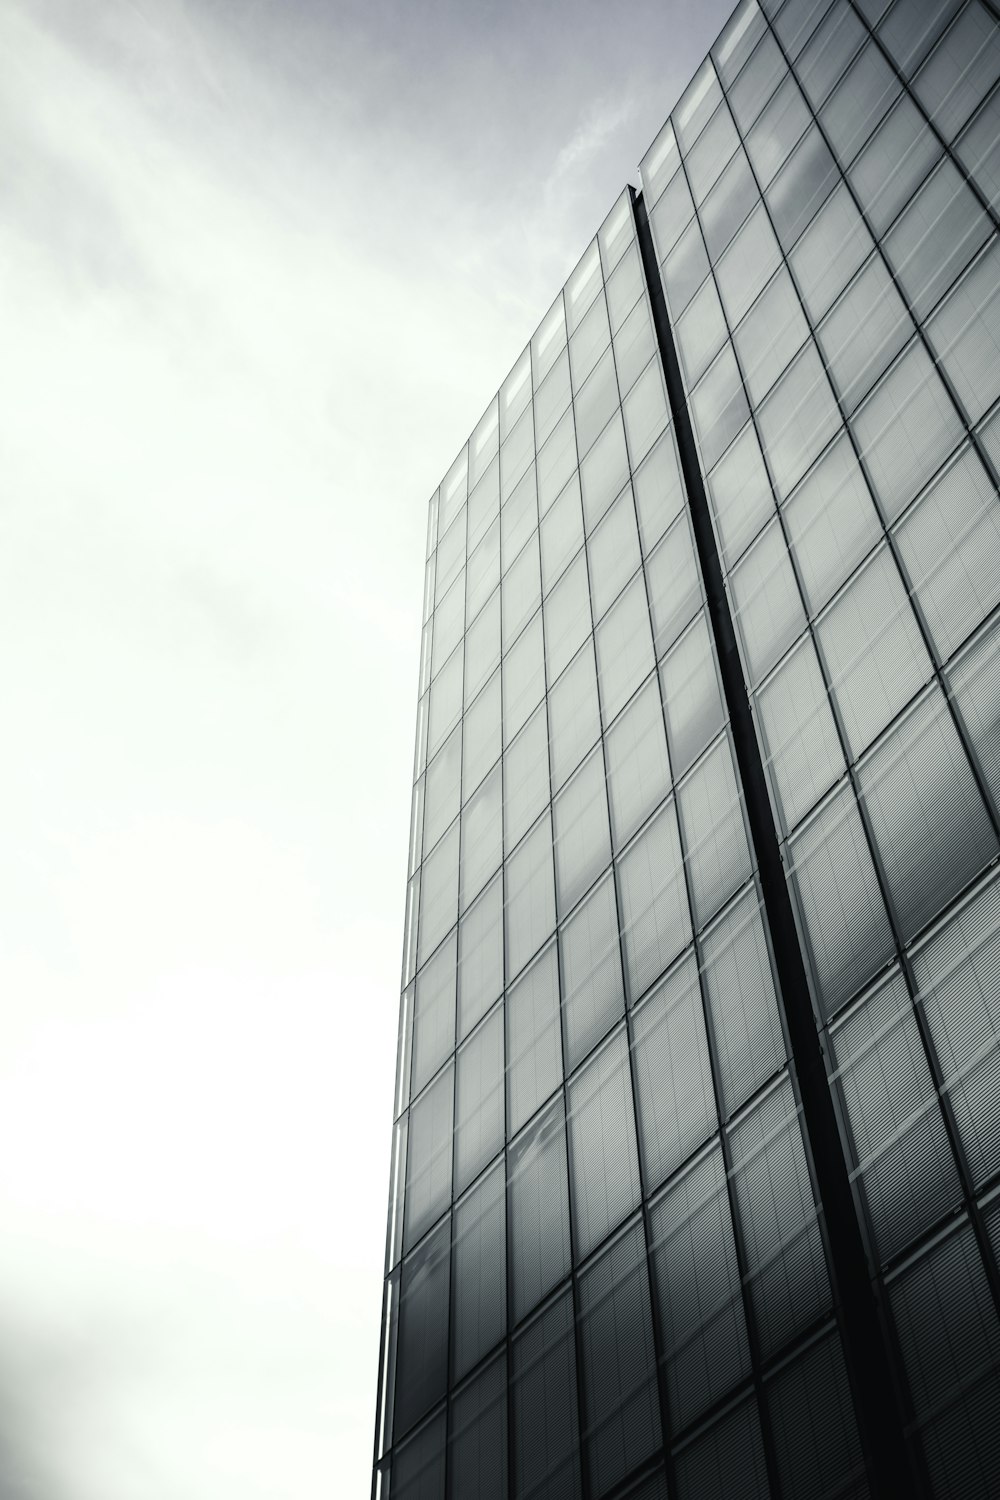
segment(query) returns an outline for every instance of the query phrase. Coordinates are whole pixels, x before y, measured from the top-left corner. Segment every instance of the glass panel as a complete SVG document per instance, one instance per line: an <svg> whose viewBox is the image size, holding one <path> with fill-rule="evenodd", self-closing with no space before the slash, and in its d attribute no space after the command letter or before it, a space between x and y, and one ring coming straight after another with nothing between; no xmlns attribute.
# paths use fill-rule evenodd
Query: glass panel
<svg viewBox="0 0 1000 1500"><path fill-rule="evenodd" d="M473 1034L457 1056L456 1096L455 1193L460 1194L504 1145L504 1021L502 1004L496 1008L489 1017Z"/></svg>
<svg viewBox="0 0 1000 1500"><path fill-rule="evenodd" d="M782 268L772 280L743 321L734 337L751 400L755 406L759 404L808 336L808 330L794 286L786 269Z"/></svg>
<svg viewBox="0 0 1000 1500"><path fill-rule="evenodd" d="M591 632L591 610L587 561L586 557L581 551L545 600L543 611L544 615L548 677L550 682L557 678Z"/></svg>
<svg viewBox="0 0 1000 1500"><path fill-rule="evenodd" d="M722 736L677 792L686 850L692 901L697 925L702 926L751 873L751 864L735 771L728 739Z"/></svg>
<svg viewBox="0 0 1000 1500"><path fill-rule="evenodd" d="M538 708L508 750L504 760L504 819L506 848L512 849L542 811L549 799L548 738L545 706L543 702Z"/></svg>
<svg viewBox="0 0 1000 1500"><path fill-rule="evenodd" d="M676 243L682 231L694 217L695 210L685 172L677 170L653 208L649 217L658 263L662 263L666 256Z"/></svg>
<svg viewBox="0 0 1000 1500"><path fill-rule="evenodd" d="M805 231L788 257L813 324L819 321L873 248L871 235L857 211L845 185L837 188Z"/></svg>
<svg viewBox="0 0 1000 1500"><path fill-rule="evenodd" d="M830 151L815 127L811 127L764 195L770 207L775 230L779 240L787 253L838 181L839 173Z"/></svg>
<svg viewBox="0 0 1000 1500"><path fill-rule="evenodd" d="M670 775L663 718L657 681L652 677L618 718L606 738L609 795L615 847L620 848L642 824L655 807L663 800L670 787Z"/></svg>
<svg viewBox="0 0 1000 1500"><path fill-rule="evenodd" d="M595 889L559 934L564 998L563 1015L566 1068L571 1072L624 1013L624 1000L614 883L610 874Z"/></svg>
<svg viewBox="0 0 1000 1500"><path fill-rule="evenodd" d="M468 906L501 864L503 855L502 798L501 768L498 764L466 805L462 817L461 903L463 910Z"/></svg>
<svg viewBox="0 0 1000 1500"><path fill-rule="evenodd" d="M716 277L721 298L731 327L735 327L780 263L781 253L765 209L762 205L754 210L734 242L721 258L716 268Z"/></svg>
<svg viewBox="0 0 1000 1500"><path fill-rule="evenodd" d="M462 729L459 723L428 767L425 785L424 845L428 849L433 848L440 836L453 820L459 809L459 799L462 758Z"/></svg>
<svg viewBox="0 0 1000 1500"><path fill-rule="evenodd" d="M899 573L887 548L880 549L821 620L817 632L852 756L855 760L931 676L932 667Z"/></svg>
<svg viewBox="0 0 1000 1500"><path fill-rule="evenodd" d="M598 241L594 238L568 279L565 288L566 315L571 344L572 338L603 289L603 278ZM571 349L571 362L573 357Z"/></svg>
<svg viewBox="0 0 1000 1500"><path fill-rule="evenodd" d="M654 355L623 401L623 415L630 459L633 466L637 466L668 422L666 398L659 358Z"/></svg>
<svg viewBox="0 0 1000 1500"><path fill-rule="evenodd" d="M597 620L601 617L639 567L640 555L637 525L631 490L627 489L621 495L592 534L589 543L591 595L594 615Z"/></svg>
<svg viewBox="0 0 1000 1500"><path fill-rule="evenodd" d="M668 430L661 437L636 472L633 484L633 490L643 551L646 555L684 505L684 493L672 430Z"/></svg>
<svg viewBox="0 0 1000 1500"><path fill-rule="evenodd" d="M536 1305L570 1270L570 1246L567 1166L563 1100L559 1097L537 1117L509 1147L510 1216L513 1320L518 1321Z"/></svg>
<svg viewBox="0 0 1000 1500"><path fill-rule="evenodd" d="M569 1290L513 1342L512 1410L514 1425L515 1489L517 1500L578 1500L581 1495L573 1308Z"/></svg>
<svg viewBox="0 0 1000 1500"><path fill-rule="evenodd" d="M492 1005L503 989L503 901L502 876L498 875L459 923L459 1038L464 1037Z"/></svg>
<svg viewBox="0 0 1000 1500"><path fill-rule="evenodd" d="M652 323L646 300L642 298L627 317L615 337L614 348L620 390L623 395L628 392L638 375L654 354L656 347Z"/></svg>
<svg viewBox="0 0 1000 1500"><path fill-rule="evenodd" d="M829 1017L893 955L894 944L860 816L850 786L844 786L795 839L792 847L796 886L822 1016Z"/></svg>
<svg viewBox="0 0 1000 1500"><path fill-rule="evenodd" d="M986 198L995 214L1000 206L1000 91L995 90L983 109L970 125L956 147L956 154Z"/></svg>
<svg viewBox="0 0 1000 1500"><path fill-rule="evenodd" d="M662 662L660 670L673 770L677 779L721 728L725 718L706 616L703 612Z"/></svg>
<svg viewBox="0 0 1000 1500"><path fill-rule="evenodd" d="M688 1171L650 1210L650 1229L654 1247L652 1254L671 1418L682 1429L747 1376L751 1366L722 1152L717 1146ZM699 1486L690 1493L699 1497L716 1493ZM728 1487L718 1497L742 1493Z"/></svg>
<svg viewBox="0 0 1000 1500"><path fill-rule="evenodd" d="M849 176L864 211L877 234L883 234L902 208L908 203L940 154L939 143L908 95L903 95L897 101L851 169Z"/></svg>
<svg viewBox="0 0 1000 1500"><path fill-rule="evenodd" d="M704 283L676 325L676 347L688 390L696 384L721 348L728 336L725 320L713 280L709 278Z"/></svg>
<svg viewBox="0 0 1000 1500"><path fill-rule="evenodd" d="M699 438L703 464L706 473L713 466L746 421L749 414L749 409L732 348L726 346L693 393L690 402L695 428Z"/></svg>
<svg viewBox="0 0 1000 1500"><path fill-rule="evenodd" d="M477 788L485 774L501 755L501 705L500 672L496 671L490 681L466 713L464 724L463 765L463 790L467 798Z"/></svg>
<svg viewBox="0 0 1000 1500"><path fill-rule="evenodd" d="M629 469L623 420L620 413L616 413L583 461L580 471L586 530L591 530L628 481Z"/></svg>
<svg viewBox="0 0 1000 1500"><path fill-rule="evenodd" d="M768 762L773 787L777 790L786 831L794 828L845 770L845 763L813 643L808 639L802 641L757 696L758 711L769 752Z"/></svg>
<svg viewBox="0 0 1000 1500"><path fill-rule="evenodd" d="M755 0L742 0L724 27L712 51L712 56L723 85L732 84L743 65L768 27Z"/></svg>
<svg viewBox="0 0 1000 1500"><path fill-rule="evenodd" d="M536 391L565 348L566 332L563 293L560 292L533 336L531 342L531 356L534 387Z"/></svg>
<svg viewBox="0 0 1000 1500"><path fill-rule="evenodd" d="M687 172L695 202L700 204L718 178L723 168L733 155L739 144L739 138L728 109L723 103L715 112L696 143L686 155Z"/></svg>
<svg viewBox="0 0 1000 1500"><path fill-rule="evenodd" d="M1000 674L997 670L997 653L1000 648L1000 625L995 621L990 628L963 657L950 674L952 689L966 727L966 731L986 782L991 791L994 807L1000 810Z"/></svg>
<svg viewBox="0 0 1000 1500"><path fill-rule="evenodd" d="M644 1177L647 1192L664 1182L716 1129L716 1110L696 960L691 955L635 1009L633 1019L635 1076Z"/></svg>
<svg viewBox="0 0 1000 1500"><path fill-rule="evenodd" d="M452 1142L454 1087L454 1067L450 1062L410 1108L406 1173L404 1239L404 1249L408 1250L445 1211L450 1203L452 1183Z"/></svg>
<svg viewBox="0 0 1000 1500"><path fill-rule="evenodd" d="M839 79L845 68L867 37L865 27L854 12L846 7L836 6L830 9L811 37L798 60L796 71L804 91L814 109L818 109ZM821 7L827 0L820 0Z"/></svg>
<svg viewBox="0 0 1000 1500"><path fill-rule="evenodd" d="M466 633L465 666L465 704L470 705L483 684L499 665L501 652L501 597L498 589L492 596L487 606L481 610L474 624L469 627Z"/></svg>
<svg viewBox="0 0 1000 1500"><path fill-rule="evenodd" d="M508 977L516 975L555 927L555 913L551 821L547 813L510 857L507 866L506 953Z"/></svg>
<svg viewBox="0 0 1000 1500"><path fill-rule="evenodd" d="M994 238L989 248L971 268L928 324L928 334L971 422L977 421L1000 396L1000 240Z"/></svg>
<svg viewBox="0 0 1000 1500"><path fill-rule="evenodd" d="M744 153L740 150L725 169L702 206L700 216L709 257L714 263L725 249L750 212L760 202L756 183Z"/></svg>
<svg viewBox="0 0 1000 1500"><path fill-rule="evenodd" d="M833 309L819 330L818 338L834 383L841 397L846 411L852 411L913 333L912 321L880 257L874 254Z"/></svg>
<svg viewBox="0 0 1000 1500"><path fill-rule="evenodd" d="M420 1091L455 1047L457 929L420 971L416 979L412 1042L411 1089L414 1094Z"/></svg>
<svg viewBox="0 0 1000 1500"><path fill-rule="evenodd" d="M768 1401L783 1492L795 1496L820 1495L827 1488L829 1475L856 1476L856 1483L849 1488L842 1484L842 1494L860 1498L868 1494L863 1459L839 1336L835 1331L819 1342L810 1344L797 1359L778 1374L770 1388Z"/></svg>
<svg viewBox="0 0 1000 1500"><path fill-rule="evenodd" d="M537 483L539 514L543 517L550 506L560 494L576 470L577 458L574 417L571 409L561 419L548 442L539 452L537 460Z"/></svg>
<svg viewBox="0 0 1000 1500"><path fill-rule="evenodd" d="M584 538L581 493L578 477L574 477L547 513L540 526L540 542L543 588L548 593L568 562L582 546Z"/></svg>
<svg viewBox="0 0 1000 1500"><path fill-rule="evenodd" d="M393 1454L391 1469L392 1477L392 1500L442 1500L445 1493L445 1442L446 1420L443 1410L402 1447Z"/></svg>
<svg viewBox="0 0 1000 1500"><path fill-rule="evenodd" d="M559 1085L562 1079L558 980L556 950L553 944L508 992L506 1001L507 1039L508 1134L515 1133Z"/></svg>
<svg viewBox="0 0 1000 1500"><path fill-rule="evenodd" d="M504 738L508 743L523 725L543 696L545 684L542 630L542 616L540 611L525 629L504 658L502 675Z"/></svg>
<svg viewBox="0 0 1000 1500"><path fill-rule="evenodd" d="M568 1129L575 1255L582 1260L637 1206L641 1197L627 1037L623 1028L601 1049L568 1086Z"/></svg>
<svg viewBox="0 0 1000 1500"><path fill-rule="evenodd" d="M664 261L661 272L672 318L678 318L708 273L709 267L704 244L698 223L693 221L680 236L676 244Z"/></svg>
<svg viewBox="0 0 1000 1500"><path fill-rule="evenodd" d="M882 536L883 532L866 483L847 433L841 433L784 507L784 519L809 607L815 615Z"/></svg>
<svg viewBox="0 0 1000 1500"><path fill-rule="evenodd" d="M995 1486L995 1463L993 1441L1000 1415L1000 1385L996 1373L1000 1355L1000 1337L995 1304L971 1227L966 1221L950 1236L933 1244L925 1256L907 1269L889 1291L902 1356L934 1493L987 1500Z"/></svg>
<svg viewBox="0 0 1000 1500"><path fill-rule="evenodd" d="M606 290L612 334L616 333L644 291L644 280L637 247L633 241L607 281Z"/></svg>
<svg viewBox="0 0 1000 1500"><path fill-rule="evenodd" d="M526 348L515 364L500 390L499 399L499 413L500 441L503 442L523 412L530 406L531 396L531 374L530 349Z"/></svg>
<svg viewBox="0 0 1000 1500"><path fill-rule="evenodd" d="M452 1399L448 1460L452 1495L475 1495L480 1500L508 1500L507 1476L506 1361L502 1354Z"/></svg>
<svg viewBox="0 0 1000 1500"><path fill-rule="evenodd" d="M667 184L678 170L680 160L672 122L668 120L662 128L643 159L640 168L643 185L643 195L649 205L654 205Z"/></svg>
<svg viewBox="0 0 1000 1500"><path fill-rule="evenodd" d="M565 348L540 387L536 388L534 400L534 418L536 447L540 449L555 429L560 418L569 406L571 394L568 354Z"/></svg>
<svg viewBox="0 0 1000 1500"><path fill-rule="evenodd" d="M726 1410L723 1416L682 1450L676 1457L675 1473L679 1500L770 1500L772 1493L768 1480L756 1400L752 1398ZM732 1358L732 1346L727 1342L726 1353ZM727 1329L722 1336L728 1340L730 1336Z"/></svg>
<svg viewBox="0 0 1000 1500"><path fill-rule="evenodd" d="M730 107L741 130L746 133L786 73L784 58L772 35L768 32L762 38L743 71L730 88L728 96Z"/></svg>
<svg viewBox="0 0 1000 1500"><path fill-rule="evenodd" d="M654 649L658 658L672 644L682 629L697 614L702 602L700 575L695 555L689 520L686 515L678 518L662 542L650 556L646 568L647 589L654 628Z"/></svg>
<svg viewBox="0 0 1000 1500"><path fill-rule="evenodd" d="M880 39L905 76L909 77L920 64L961 5L961 0L897 0L879 26Z"/></svg>
<svg viewBox="0 0 1000 1500"><path fill-rule="evenodd" d="M447 1221L404 1262L402 1269L395 1399L394 1432L396 1437L404 1433L446 1392L448 1349L447 1327L448 1321L451 1226Z"/></svg>
<svg viewBox="0 0 1000 1500"><path fill-rule="evenodd" d="M610 274L634 245L634 229L630 194L626 190L619 198L615 206L607 216L598 231L598 239L606 273Z"/></svg>
<svg viewBox="0 0 1000 1500"><path fill-rule="evenodd" d="M759 412L758 419L762 442L780 495L788 494L840 425L840 417L830 389L828 380L815 346L810 342L775 387Z"/></svg>
<svg viewBox="0 0 1000 1500"><path fill-rule="evenodd" d="M557 902L560 915L565 915L576 903L610 861L611 851L607 801L602 750L598 747L556 798L553 805Z"/></svg>
<svg viewBox="0 0 1000 1500"><path fill-rule="evenodd" d="M502 590L504 644L506 648L516 637L520 630L541 603L540 565L538 535L536 531L503 579Z"/></svg>
<svg viewBox="0 0 1000 1500"><path fill-rule="evenodd" d="M901 1250L946 1212L961 1198L961 1188L910 999L902 976L897 972L849 1014L834 1032L833 1047L852 1140L852 1165L858 1172L878 1254L883 1262Z"/></svg>
<svg viewBox="0 0 1000 1500"><path fill-rule="evenodd" d="M603 1495L661 1445L661 1433L645 1243L641 1221L631 1226L580 1278L580 1350L584 1381L586 1449L592 1494Z"/></svg>
<svg viewBox="0 0 1000 1500"><path fill-rule="evenodd" d="M771 965L757 889L751 885L742 897L704 937L702 947L706 989L712 1019L723 1108L727 1119L778 1071L786 1055Z"/></svg>
<svg viewBox="0 0 1000 1500"><path fill-rule="evenodd" d="M820 119L841 162L846 166L852 160L886 112L900 90L899 82L874 42L869 43L854 62L820 114Z"/></svg>
<svg viewBox="0 0 1000 1500"><path fill-rule="evenodd" d="M722 92L711 61L706 58L694 76L673 112L672 119L679 144L683 151L689 151L722 99Z"/></svg>
<svg viewBox="0 0 1000 1500"><path fill-rule="evenodd" d="M618 866L622 929L629 998L633 1004L691 940L691 928L674 803L670 802L659 812L622 857Z"/></svg>
<svg viewBox="0 0 1000 1500"><path fill-rule="evenodd" d="M751 681L758 682L784 653L805 626L805 615L780 523L776 519L765 530L740 561L730 578L731 588Z"/></svg>
<svg viewBox="0 0 1000 1500"><path fill-rule="evenodd" d="M1000 37L996 23L984 5L972 0L938 44L914 80L914 92L927 110L934 124L948 142L953 139L1000 76Z"/></svg>
<svg viewBox="0 0 1000 1500"><path fill-rule="evenodd" d="M916 315L924 318L991 234L992 226L952 162L946 159L926 182L887 237L886 250Z"/></svg>
<svg viewBox="0 0 1000 1500"><path fill-rule="evenodd" d="M597 628L596 641L601 700L605 725L609 724L654 666L649 614L644 581L640 574L627 588Z"/></svg>
<svg viewBox="0 0 1000 1500"><path fill-rule="evenodd" d="M465 581L463 576L459 576L438 605L434 615L433 632L434 659L433 672L437 672L446 661L461 638L465 622Z"/></svg>
<svg viewBox="0 0 1000 1500"><path fill-rule="evenodd" d="M558 790L599 736L600 730L596 671L592 644L588 641L584 647L551 690L548 699L551 767L553 791Z"/></svg>
<svg viewBox="0 0 1000 1500"><path fill-rule="evenodd" d="M500 459L502 480L501 487L502 498L506 501L513 493L534 459L534 427L532 413L529 409L523 415L508 437L501 451Z"/></svg>
<svg viewBox="0 0 1000 1500"><path fill-rule="evenodd" d="M605 298L602 290L570 339L569 347L573 387L578 390L586 380L611 342L611 334Z"/></svg>
<svg viewBox="0 0 1000 1500"><path fill-rule="evenodd" d="M535 481L533 470L524 475L505 503L501 512L501 532L502 568L506 572L528 541L538 523Z"/></svg>
<svg viewBox="0 0 1000 1500"><path fill-rule="evenodd" d="M458 881L459 820L452 827L425 861L422 870L420 921L418 947L418 967L424 963L457 919Z"/></svg>
<svg viewBox="0 0 1000 1500"><path fill-rule="evenodd" d="M995 981L1000 957L1000 885L994 878L957 912L912 957L913 971L920 990L924 1012L973 1182L978 1186L994 1175L1000 1163L1000 1117L995 1106L1000 1086L1000 992Z"/></svg>
<svg viewBox="0 0 1000 1500"><path fill-rule="evenodd" d="M467 620L473 620L500 582L500 528L498 518L491 525L469 559L466 573L467 598Z"/></svg>
<svg viewBox="0 0 1000 1500"><path fill-rule="evenodd" d="M576 418L577 442L581 457L587 453L619 404L619 397L613 352L609 347L597 364L591 376L575 396L574 403Z"/></svg>
<svg viewBox="0 0 1000 1500"><path fill-rule="evenodd" d="M998 851L997 841L940 689L935 688L859 769L859 783L867 805L874 838L899 926L905 938L913 937Z"/></svg>
<svg viewBox="0 0 1000 1500"><path fill-rule="evenodd" d="M452 1279L452 1379L458 1379L476 1364L504 1335L506 1328L505 1165L501 1160L455 1210Z"/></svg>
<svg viewBox="0 0 1000 1500"><path fill-rule="evenodd" d="M769 1092L733 1126L731 1133L734 1190L741 1222L751 1298L763 1351L768 1355L783 1346L794 1332L806 1326L830 1304L830 1286L792 1088L787 1078Z"/></svg>
<svg viewBox="0 0 1000 1500"><path fill-rule="evenodd" d="M771 182L792 148L810 124L810 112L796 82L790 74L785 74L782 82L754 126L747 132L746 149L762 188Z"/></svg>
<svg viewBox="0 0 1000 1500"><path fill-rule="evenodd" d="M775 30L789 56L794 59L806 45L828 5L828 0L789 0L784 4L776 7L772 4L768 7L771 11ZM798 65L803 65L804 57Z"/></svg>
<svg viewBox="0 0 1000 1500"><path fill-rule="evenodd" d="M713 504L713 511L724 560L730 567L774 512L774 499L755 430L752 424L748 424L727 453L712 472L708 485Z"/></svg>
<svg viewBox="0 0 1000 1500"><path fill-rule="evenodd" d="M993 484L973 450L967 447L901 526L897 534L899 550L941 660L946 660L1000 601L1000 510Z"/></svg>

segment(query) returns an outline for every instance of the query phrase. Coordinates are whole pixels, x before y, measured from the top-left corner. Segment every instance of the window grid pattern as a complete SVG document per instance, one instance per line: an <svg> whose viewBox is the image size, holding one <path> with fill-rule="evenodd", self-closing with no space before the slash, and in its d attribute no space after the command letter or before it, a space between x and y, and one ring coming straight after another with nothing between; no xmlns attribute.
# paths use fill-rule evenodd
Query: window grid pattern
<svg viewBox="0 0 1000 1500"><path fill-rule="evenodd" d="M922 931L969 889L997 856L997 804L987 765L990 744L953 688L963 665L993 634L1000 592L1000 510L988 419L1000 386L970 395L955 350L984 301L980 290L960 320L946 312L998 244L989 194L949 148L954 139L916 86L914 109L904 70L846 0L810 8L790 1L758 14L756 49L783 60L784 94L800 99L797 132L825 144L835 170L802 177L818 185L808 216L791 225L769 184L788 167L763 167L761 140L782 161L803 149L750 114L749 94L721 79L736 118L730 148L749 155L759 190L740 201L750 247L768 240L760 226L769 222L790 270L763 258L760 280L742 293L693 189L691 156L675 131L672 166L689 191L667 189L702 232L699 299L718 309L733 363L727 407L741 415L726 434L733 471L747 472L746 450L757 454L769 481L733 486L726 451L708 430L698 434L716 532L779 830L812 963L818 1021L831 1031L832 1076L874 1264L888 1268L961 1208L968 1216L995 1304L1000 1285L985 1229L975 1151L989 1111L954 1107L965 1076L931 1021L941 1008L911 960ZM900 170L899 127L905 105L920 131L902 156L915 160L907 194L887 211L880 207ZM1000 67L997 25L980 6L980 51L967 57L993 87ZM678 342L686 335L676 309L693 295L666 253L660 273ZM830 946L831 911L839 909L849 959L812 946L814 931ZM927 57L941 56L973 8L965 5L950 29L944 20ZM782 314L771 294L791 273L799 307ZM825 243L839 280L813 264L827 219L837 235ZM842 505L847 539L838 556L828 544ZM896 45L918 45L901 16L894 21ZM699 398L680 350L697 429ZM893 962L896 979L859 993ZM762 347L753 320L759 306L770 345ZM991 1055L995 1033L986 1021L979 1048ZM854 298L858 308L838 333L836 319ZM914 228L920 203L943 205ZM952 259L933 240L946 224ZM933 548L916 541L925 526L936 531ZM872 104L863 129L848 119ZM966 951L958 969L976 964L976 953ZM895 129L891 156L879 139ZM989 668L977 675L981 704Z"/></svg>
<svg viewBox="0 0 1000 1500"><path fill-rule="evenodd" d="M808 1492L822 1470L861 1473L770 952L627 194L613 210L429 504L394 1124L375 1484L392 1494L444 1494L446 1466L520 1494L625 1494L644 1472L696 1493ZM998 27L987 4L920 7L919 25L894 4L743 0L642 164L643 187L767 774L872 1262L884 1277L924 1455L943 1494L941 1400L963 1406L962 1382L931 1390L901 1286L934 1263L942 1224L959 1212L975 1295L995 1320L1000 1287L988 1198L1000 1176L991 1106L1000 1021L989 1001L1000 915L987 873L999 850L995 718L1000 582L997 240ZM570 1395L543 1415L527 1478L524 1390L549 1392L548 1346ZM616 1318L641 1330L649 1366L612 1378ZM714 1325L744 1354L702 1395ZM842 913L842 952L820 953L810 924L821 903ZM430 1329L428 1378L415 1384L406 1353ZM798 1380L842 1416L794 1411ZM513 1077L530 1077L528 1115L513 1113ZM674 1077L673 1119L652 1079ZM918 860L943 870L930 900ZM517 1029L518 989L538 1024ZM714 1295L705 1328L690 1316ZM477 1277L493 1289L466 1301ZM939 1172L916 1177L929 1152Z"/></svg>

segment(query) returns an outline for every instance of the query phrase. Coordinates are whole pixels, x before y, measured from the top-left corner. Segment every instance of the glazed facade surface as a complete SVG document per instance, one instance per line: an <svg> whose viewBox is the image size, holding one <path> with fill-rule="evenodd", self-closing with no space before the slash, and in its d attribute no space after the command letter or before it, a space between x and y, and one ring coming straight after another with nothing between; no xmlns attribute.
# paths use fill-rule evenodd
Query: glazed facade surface
<svg viewBox="0 0 1000 1500"><path fill-rule="evenodd" d="M384 1500L481 1497L985 1496L1000 1494L1000 243L1000 25L986 3L742 2L642 163L642 194L623 193L430 502L373 1494Z"/></svg>

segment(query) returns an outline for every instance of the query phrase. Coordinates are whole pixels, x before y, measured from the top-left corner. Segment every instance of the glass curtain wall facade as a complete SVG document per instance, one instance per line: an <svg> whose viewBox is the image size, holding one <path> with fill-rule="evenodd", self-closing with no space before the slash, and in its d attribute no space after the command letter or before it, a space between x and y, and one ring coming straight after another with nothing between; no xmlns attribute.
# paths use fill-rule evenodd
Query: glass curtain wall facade
<svg viewBox="0 0 1000 1500"><path fill-rule="evenodd" d="M382 1500L542 1497L990 1496L1000 1493L1000 391L1000 25L983 0L754 0L739 6L641 165L642 190L617 202L430 503L373 1492Z"/></svg>

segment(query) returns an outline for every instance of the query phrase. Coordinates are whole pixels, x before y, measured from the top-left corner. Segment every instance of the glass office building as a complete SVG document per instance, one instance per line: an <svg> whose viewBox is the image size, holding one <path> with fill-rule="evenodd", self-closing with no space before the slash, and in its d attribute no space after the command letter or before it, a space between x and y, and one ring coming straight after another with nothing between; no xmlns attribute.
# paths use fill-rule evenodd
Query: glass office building
<svg viewBox="0 0 1000 1500"><path fill-rule="evenodd" d="M430 502L373 1488L379 1500L559 1497L990 1497L1000 1493L1000 44L997 13L983 0L743 0L641 164L641 192L624 191Z"/></svg>

